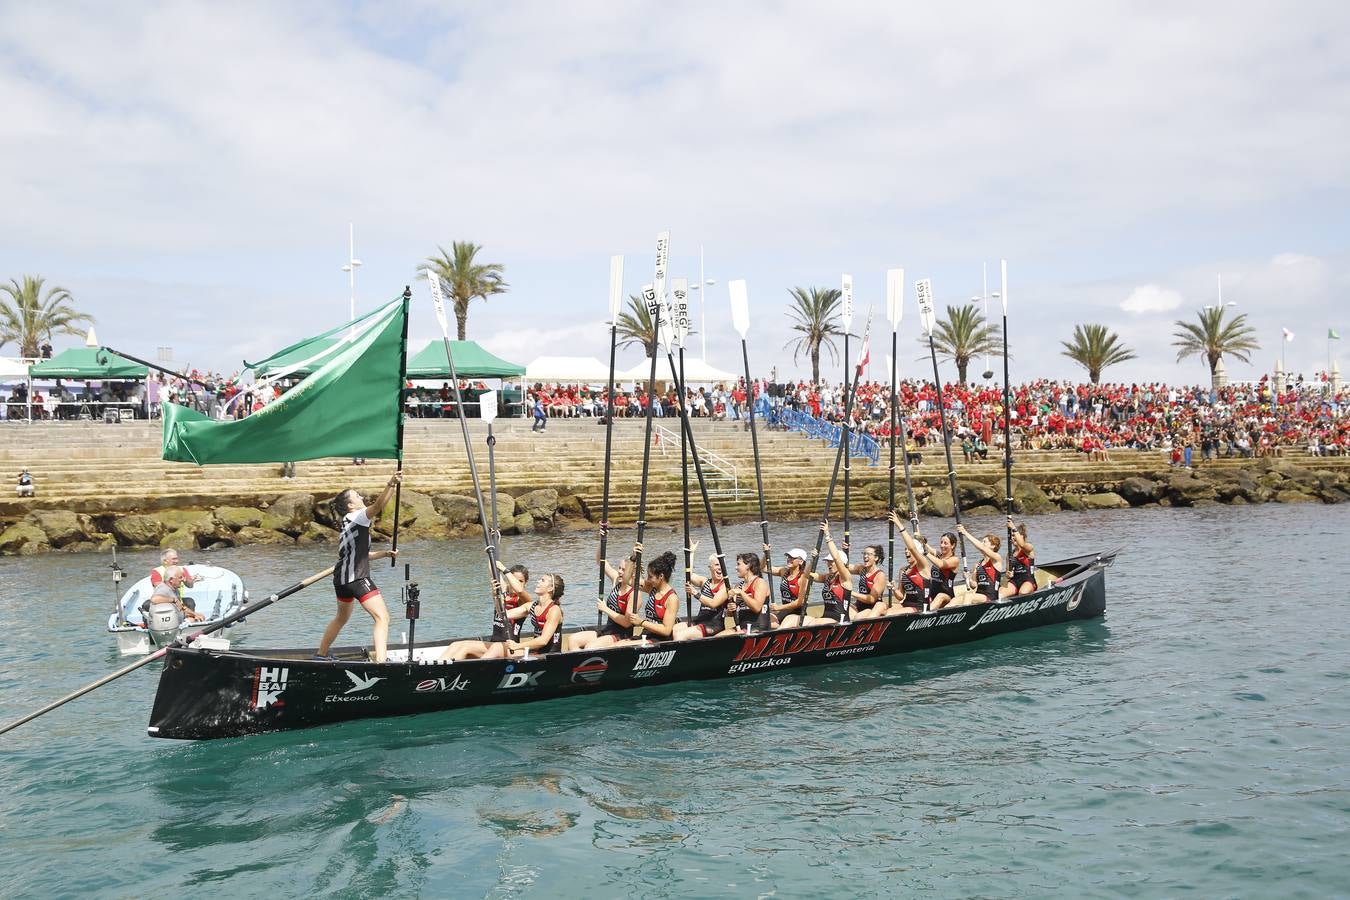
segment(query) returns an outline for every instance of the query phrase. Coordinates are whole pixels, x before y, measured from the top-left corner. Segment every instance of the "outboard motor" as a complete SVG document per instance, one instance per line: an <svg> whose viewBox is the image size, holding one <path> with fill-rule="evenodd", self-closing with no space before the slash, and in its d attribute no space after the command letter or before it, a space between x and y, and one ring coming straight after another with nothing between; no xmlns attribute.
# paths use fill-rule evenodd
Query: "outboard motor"
<svg viewBox="0 0 1350 900"><path fill-rule="evenodd" d="M156 647L164 647L171 643L177 638L179 629L183 622L183 616L176 605L172 603L153 603L148 609L145 615L147 629Z"/></svg>

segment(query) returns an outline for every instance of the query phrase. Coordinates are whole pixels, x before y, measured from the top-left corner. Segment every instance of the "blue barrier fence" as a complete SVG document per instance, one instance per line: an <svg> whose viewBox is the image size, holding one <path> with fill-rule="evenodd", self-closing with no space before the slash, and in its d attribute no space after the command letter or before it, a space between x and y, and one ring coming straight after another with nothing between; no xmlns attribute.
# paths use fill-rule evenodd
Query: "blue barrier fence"
<svg viewBox="0 0 1350 900"><path fill-rule="evenodd" d="M842 438L842 428L838 425L823 421L798 410L784 408L777 416L777 423L788 430L803 433L809 438L827 441L827 447L837 448ZM876 440L870 436L853 430L850 435L849 446L850 456L856 458L867 458L870 465L877 465L880 454L880 447Z"/></svg>

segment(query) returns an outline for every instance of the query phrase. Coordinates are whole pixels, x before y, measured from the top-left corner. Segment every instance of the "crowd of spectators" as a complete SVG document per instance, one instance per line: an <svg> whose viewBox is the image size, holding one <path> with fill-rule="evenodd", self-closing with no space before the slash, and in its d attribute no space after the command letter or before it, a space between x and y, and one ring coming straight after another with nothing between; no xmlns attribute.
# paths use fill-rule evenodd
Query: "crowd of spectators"
<svg viewBox="0 0 1350 900"><path fill-rule="evenodd" d="M1015 450L1077 450L1094 459L1108 459L1111 450L1159 450L1171 453L1178 464L1188 464L1193 454L1203 459L1225 456L1259 457L1282 454L1285 448L1301 447L1316 455L1343 455L1350 452L1350 388L1333 394L1325 382L1295 379L1277 394L1271 381L1264 378L1258 383L1230 385L1215 392L1206 387L1161 384L1091 384L1044 379L1013 386L1010 424ZM1004 399L1001 386L990 384L947 385L943 396L953 440L969 459L987 457L991 449L1003 452ZM834 424L844 421L843 385L756 383L752 386L760 413L773 422L782 409L793 409ZM940 442L941 426L936 387L928 381L906 380L898 385L900 409L912 448ZM531 405L537 399L549 417L603 416L606 408L605 387L536 384L528 388ZM887 446L891 439L889 383L863 382L858 387L851 415L853 427ZM729 385L689 387L686 397L691 416L742 420L747 414L747 390L743 379ZM615 391L615 417L643 417L650 401L643 384ZM674 387L656 396L653 416L673 414L679 401Z"/></svg>

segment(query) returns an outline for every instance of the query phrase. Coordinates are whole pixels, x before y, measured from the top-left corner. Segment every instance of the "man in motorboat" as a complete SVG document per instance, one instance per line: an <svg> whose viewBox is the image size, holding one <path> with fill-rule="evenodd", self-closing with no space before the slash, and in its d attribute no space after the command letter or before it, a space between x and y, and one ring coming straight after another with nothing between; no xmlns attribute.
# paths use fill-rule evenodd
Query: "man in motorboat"
<svg viewBox="0 0 1350 900"><path fill-rule="evenodd" d="M179 555L177 550L172 548L166 548L161 555L161 565L152 569L149 577L152 587L157 587L164 579L166 570L171 567L180 567ZM181 583L182 587L190 588L194 586L194 578L186 566L181 566L182 574ZM182 592L180 587L180 597Z"/></svg>
<svg viewBox="0 0 1350 900"><path fill-rule="evenodd" d="M141 606L141 612L146 621L149 622L149 610L157 604L169 604L175 606L186 621L204 621L204 616L195 611L195 607L181 597L181 588L183 583L184 569L177 565L165 567L161 581L154 589L149 597Z"/></svg>

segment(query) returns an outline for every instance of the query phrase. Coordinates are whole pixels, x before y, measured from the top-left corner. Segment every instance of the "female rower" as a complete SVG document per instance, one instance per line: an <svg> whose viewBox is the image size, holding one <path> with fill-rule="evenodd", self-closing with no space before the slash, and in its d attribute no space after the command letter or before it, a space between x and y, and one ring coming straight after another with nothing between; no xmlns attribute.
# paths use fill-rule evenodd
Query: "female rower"
<svg viewBox="0 0 1350 900"><path fill-rule="evenodd" d="M955 577L961 561L955 554L957 543L957 535L952 532L943 532L936 554L930 548L925 554L930 563L929 588L929 610L936 610L945 607L955 599Z"/></svg>
<svg viewBox="0 0 1350 900"><path fill-rule="evenodd" d="M634 636L633 621L630 617L632 602L635 594L634 577L637 555L641 550L641 544L634 544L634 553L623 561L617 570L608 561L604 561L605 576L615 583L604 600L597 600L597 608L603 619L598 629L577 632L570 635L569 650L597 649L632 640ZM601 561L597 546L596 560Z"/></svg>
<svg viewBox="0 0 1350 900"><path fill-rule="evenodd" d="M730 595L736 600L735 625L738 629L744 627L748 630L757 624L769 598L769 591L767 583L761 576L761 561L759 555L754 553L741 553L736 556L736 571L741 580L741 585L730 590Z"/></svg>
<svg viewBox="0 0 1350 900"><path fill-rule="evenodd" d="M642 612L633 620L633 625L642 627L644 640L653 642L672 641L678 615L678 600L676 591L668 584L677 560L672 552L667 551L648 563L643 589L648 591L648 597Z"/></svg>
<svg viewBox="0 0 1350 900"><path fill-rule="evenodd" d="M729 587L722 573L720 561L716 553L708 556L708 573L706 577L691 573L686 583L686 593L697 598L699 607L689 622L675 625L674 640L681 641L713 636L725 630L726 605L729 598ZM691 553L696 550L698 542L693 542Z"/></svg>
<svg viewBox="0 0 1350 900"><path fill-rule="evenodd" d="M522 641L512 640L508 642L507 649L512 656L526 655L531 650L541 653L559 652L561 648L563 615L560 603L565 587L563 577L557 574L546 574L541 576L536 585L536 598L530 609L529 618L536 632L536 636Z"/></svg>
<svg viewBox="0 0 1350 900"><path fill-rule="evenodd" d="M929 564L926 553L926 539L921 535L910 535L898 511L892 510L890 514L890 520L897 528L906 547L909 566L900 574L894 589L900 596L897 602L893 591L889 615L913 614L924 611L928 597L928 582L923 573Z"/></svg>
<svg viewBox="0 0 1350 900"><path fill-rule="evenodd" d="M830 559L824 572L807 571L811 583L824 583L824 606L821 618L803 614L791 614L782 621L782 627L813 626L843 621L846 610L846 597L853 590L854 580L845 555L835 544L830 534L828 522L822 522L820 528L830 555Z"/></svg>
<svg viewBox="0 0 1350 900"><path fill-rule="evenodd" d="M886 605L883 599L889 582L885 573L881 566L885 558L885 551L881 545L869 545L864 548L862 565L850 566L850 572L861 575L859 590L850 591L850 601L852 605L852 618L858 619L874 617L887 614Z"/></svg>
<svg viewBox="0 0 1350 900"><path fill-rule="evenodd" d="M493 583L494 592L504 590L503 605L505 624L495 623L490 640L463 640L454 642L447 647L440 658L444 660L456 661L468 659L484 659L501 658L507 655L507 643L519 639L524 620L529 613L533 600L525 587L529 576L528 569L522 565L514 565L502 573L502 581Z"/></svg>
<svg viewBox="0 0 1350 900"><path fill-rule="evenodd" d="M771 573L780 578L779 587L780 597L784 602L771 605L771 613L775 624L784 624L789 615L796 615L798 620L804 608L810 579L806 572L807 553L803 549L795 548L788 551L786 555L786 564L782 567L770 567Z"/></svg>
<svg viewBox="0 0 1350 900"><path fill-rule="evenodd" d="M1025 523L1014 526L1012 517L1008 516L1007 522L1012 538L1009 563L1010 580L1000 590L1000 596L1006 597L1031 593L1037 589L1035 573L1035 547L1027 540Z"/></svg>
<svg viewBox="0 0 1350 900"><path fill-rule="evenodd" d="M983 541L977 539L962 525L958 525L957 529L972 545L981 552L983 558L967 576L967 584L975 596L968 596L967 603L986 602L994 602L999 597L999 578L1005 567L999 551L1001 544L1000 538L992 534L986 534Z"/></svg>

